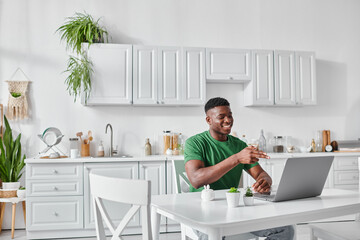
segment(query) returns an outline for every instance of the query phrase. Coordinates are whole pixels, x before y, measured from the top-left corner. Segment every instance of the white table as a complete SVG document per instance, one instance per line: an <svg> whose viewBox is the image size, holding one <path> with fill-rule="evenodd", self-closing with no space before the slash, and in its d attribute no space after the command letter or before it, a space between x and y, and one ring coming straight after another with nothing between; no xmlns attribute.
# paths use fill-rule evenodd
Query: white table
<svg viewBox="0 0 360 240"><path fill-rule="evenodd" d="M169 218L178 222L183 223L209 235L209 240L219 240L224 236L259 230L287 225L292 225L297 223L357 213L360 212L360 193L356 191L343 190L337 189L324 189L322 195L317 197L280 202L273 203L254 199L255 205L245 207L240 199L240 206L236 208L228 208L225 196L225 190L215 191L215 200L208 202L202 202L200 198L200 193L189 193L166 195L158 195L152 196L152 231L154 240L159 240L159 225L161 215Z"/></svg>

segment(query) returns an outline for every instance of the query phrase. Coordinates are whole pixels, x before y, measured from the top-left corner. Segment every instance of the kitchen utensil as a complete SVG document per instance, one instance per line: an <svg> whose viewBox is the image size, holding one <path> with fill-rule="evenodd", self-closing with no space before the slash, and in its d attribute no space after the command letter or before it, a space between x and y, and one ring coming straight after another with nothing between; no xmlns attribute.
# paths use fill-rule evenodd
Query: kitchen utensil
<svg viewBox="0 0 360 240"><path fill-rule="evenodd" d="M88 138L89 142L93 140L93 137L91 136Z"/></svg>
<svg viewBox="0 0 360 240"><path fill-rule="evenodd" d="M80 138L84 135L83 134L82 132L78 132L77 134L76 132L76 136L79 137L81 142L82 142L82 138Z"/></svg>
<svg viewBox="0 0 360 240"><path fill-rule="evenodd" d="M92 137L92 131L90 129L88 132L88 138Z"/></svg>

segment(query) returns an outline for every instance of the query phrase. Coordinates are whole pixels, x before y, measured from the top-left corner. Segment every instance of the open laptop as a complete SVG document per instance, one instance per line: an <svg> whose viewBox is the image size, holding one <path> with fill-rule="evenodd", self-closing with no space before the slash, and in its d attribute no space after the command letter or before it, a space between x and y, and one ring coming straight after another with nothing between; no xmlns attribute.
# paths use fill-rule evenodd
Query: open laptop
<svg viewBox="0 0 360 240"><path fill-rule="evenodd" d="M300 157L287 159L283 173L276 192L272 192L267 194L254 193L254 197L258 199L277 202L282 201L304 198L313 197L317 196L321 194L334 158L333 156L320 157Z"/></svg>

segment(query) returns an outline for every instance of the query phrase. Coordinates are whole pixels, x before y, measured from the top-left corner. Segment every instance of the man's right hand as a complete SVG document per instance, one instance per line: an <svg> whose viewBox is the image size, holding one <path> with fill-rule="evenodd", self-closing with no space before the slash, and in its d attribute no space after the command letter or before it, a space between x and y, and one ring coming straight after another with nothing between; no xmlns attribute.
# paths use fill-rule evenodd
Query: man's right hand
<svg viewBox="0 0 360 240"><path fill-rule="evenodd" d="M265 158L269 159L270 157L264 152L259 150L253 146L251 146L244 148L244 149L236 154L237 160L238 158L239 163L246 164L253 164L259 161L259 158Z"/></svg>

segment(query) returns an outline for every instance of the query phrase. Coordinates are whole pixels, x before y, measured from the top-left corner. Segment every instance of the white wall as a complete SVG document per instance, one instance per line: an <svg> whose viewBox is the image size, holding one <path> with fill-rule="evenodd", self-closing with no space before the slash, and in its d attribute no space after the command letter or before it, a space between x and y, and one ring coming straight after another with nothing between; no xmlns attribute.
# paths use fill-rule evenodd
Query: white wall
<svg viewBox="0 0 360 240"><path fill-rule="evenodd" d="M152 143L163 130L173 130L182 132L189 136L207 129L202 107L84 107L69 96L64 85L67 54L55 31L63 23L66 17L71 16L76 12L86 11L96 18L102 17L101 23L105 25L112 37L111 42L118 43L182 46L224 47L231 48L300 50L315 51L317 56L318 106L295 108L243 108L243 85L229 85L207 84L207 97L220 96L226 97L231 103L235 119L234 130L251 138L257 138L262 127L267 138L274 135L291 135L297 144L310 144L316 130L328 129L332 130L332 139L357 139L360 135L360 40L360 1L354 0L270 0L228 0L224 1L212 0L102 0L0 0L0 103L7 104L7 85L4 81L9 79L18 66L22 68L32 82L28 97L31 110L31 119L11 123L16 132L22 132L24 147L28 156L34 156L44 146L36 136L50 126L58 127L67 138L74 137L76 132L92 130L96 141L102 138L107 146L110 138L105 133L105 126L108 122L113 125L116 143L124 154L138 155L142 153L145 138L150 136ZM69 141L64 141L62 148L66 148ZM92 147L92 153L95 154L96 143Z"/></svg>

